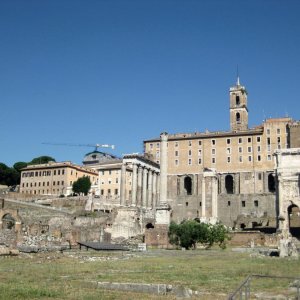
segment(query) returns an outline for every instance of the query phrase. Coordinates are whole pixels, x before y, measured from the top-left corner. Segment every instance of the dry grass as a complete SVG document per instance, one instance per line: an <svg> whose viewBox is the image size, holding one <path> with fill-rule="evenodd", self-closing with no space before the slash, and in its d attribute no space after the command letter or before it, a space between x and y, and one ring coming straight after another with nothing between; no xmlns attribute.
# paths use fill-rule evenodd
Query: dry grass
<svg viewBox="0 0 300 300"><path fill-rule="evenodd" d="M211 299L224 299L226 294L232 292L249 274L256 274L280 276L300 276L300 266L299 261L267 257L251 258L248 254L234 253L230 249L224 250L216 250L179 251L171 250L151 250L145 253L80 251L61 254L55 253L45 253L30 255L21 255L17 257L0 257L0 299L119 299L176 299L172 296L162 296L114 291L107 291L95 288L93 281L151 283L163 283L175 285L182 285L200 291L212 294ZM286 289L288 282L272 280L254 280L252 287L258 291L276 292L280 293ZM208 294L204 299L209 299Z"/></svg>

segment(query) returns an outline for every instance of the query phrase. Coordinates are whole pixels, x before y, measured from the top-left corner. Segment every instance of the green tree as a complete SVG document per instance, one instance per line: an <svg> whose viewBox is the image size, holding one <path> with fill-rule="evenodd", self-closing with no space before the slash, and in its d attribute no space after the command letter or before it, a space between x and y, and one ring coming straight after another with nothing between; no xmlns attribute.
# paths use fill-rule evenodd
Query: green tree
<svg viewBox="0 0 300 300"><path fill-rule="evenodd" d="M55 163L55 159L49 156L41 156L39 157L35 157L37 158L32 159L32 161L28 163L29 165L40 164L45 164L49 162L50 161L54 161Z"/></svg>
<svg viewBox="0 0 300 300"><path fill-rule="evenodd" d="M91 186L91 182L89 177L82 177L73 183L72 188L73 192L77 194L79 194L84 193L82 194L87 195L89 191Z"/></svg>
<svg viewBox="0 0 300 300"><path fill-rule="evenodd" d="M197 242L198 243L211 247L214 243L218 243L221 248L226 248L226 242L229 238L229 231L224 225L220 224L210 225L212 224L201 223L195 220L188 220L181 223L182 224L177 224L173 222L170 223L168 235L170 243L179 246L189 249L193 247L195 250Z"/></svg>
<svg viewBox="0 0 300 300"><path fill-rule="evenodd" d="M28 163L24 162L16 162L13 166L13 167L16 171L21 172L21 169L27 167Z"/></svg>
<svg viewBox="0 0 300 300"><path fill-rule="evenodd" d="M14 168L10 168L6 165L4 163L0 163L0 184L11 186L13 185L17 185L20 181L20 175Z"/></svg>

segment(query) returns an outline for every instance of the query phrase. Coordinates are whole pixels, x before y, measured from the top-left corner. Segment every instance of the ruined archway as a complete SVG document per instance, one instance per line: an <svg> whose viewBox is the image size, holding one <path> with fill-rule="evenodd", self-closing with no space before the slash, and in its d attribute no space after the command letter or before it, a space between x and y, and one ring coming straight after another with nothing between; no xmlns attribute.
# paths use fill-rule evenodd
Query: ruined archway
<svg viewBox="0 0 300 300"><path fill-rule="evenodd" d="M288 207L288 212L289 228L290 234L295 237L300 238L300 210L298 206L294 204L293 204Z"/></svg>
<svg viewBox="0 0 300 300"><path fill-rule="evenodd" d="M186 192L187 195L192 195L192 181L191 177L187 176L184 179L184 188Z"/></svg>
<svg viewBox="0 0 300 300"><path fill-rule="evenodd" d="M16 222L14 218L13 218L11 214L8 213L6 214L2 217L2 229L3 229L6 230L4 229L13 230L15 228L15 224Z"/></svg>

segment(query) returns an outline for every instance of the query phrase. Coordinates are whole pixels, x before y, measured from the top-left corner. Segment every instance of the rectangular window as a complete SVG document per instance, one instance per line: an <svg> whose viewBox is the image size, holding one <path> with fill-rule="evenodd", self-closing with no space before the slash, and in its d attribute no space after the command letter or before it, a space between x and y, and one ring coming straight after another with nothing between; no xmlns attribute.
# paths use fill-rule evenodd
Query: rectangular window
<svg viewBox="0 0 300 300"><path fill-rule="evenodd" d="M110 196L111 192L111 189L108 189L108 193Z"/></svg>
<svg viewBox="0 0 300 300"><path fill-rule="evenodd" d="M175 142L175 147L178 147L178 142Z"/></svg>
<svg viewBox="0 0 300 300"><path fill-rule="evenodd" d="M109 171L109 175L113 174L112 173L110 169Z"/></svg>
<svg viewBox="0 0 300 300"><path fill-rule="evenodd" d="M35 176L37 177L38 176L38 172L35 172Z"/></svg>
<svg viewBox="0 0 300 300"><path fill-rule="evenodd" d="M190 146L192 146L192 141L189 141L188 144Z"/></svg>
<svg viewBox="0 0 300 300"><path fill-rule="evenodd" d="M229 157L227 157L227 162L230 163L231 162L231 158Z"/></svg>
<svg viewBox="0 0 300 300"><path fill-rule="evenodd" d="M64 181L61 181L61 185L64 185Z"/></svg>
<svg viewBox="0 0 300 300"><path fill-rule="evenodd" d="M53 186L55 186L55 181L53 181ZM47 185L48 187L48 182Z"/></svg>
<svg viewBox="0 0 300 300"><path fill-rule="evenodd" d="M216 140L212 139L214 140L211 140L211 144L214 145L216 144Z"/></svg>
<svg viewBox="0 0 300 300"><path fill-rule="evenodd" d="M239 162L243 162L243 157L241 156L239 156Z"/></svg>
<svg viewBox="0 0 300 300"><path fill-rule="evenodd" d="M60 175L60 170L58 170L58 175Z"/></svg>
<svg viewBox="0 0 300 300"><path fill-rule="evenodd" d="M104 195L104 191L105 190L101 189L101 195Z"/></svg>
<svg viewBox="0 0 300 300"><path fill-rule="evenodd" d="M258 207L258 200L254 200L254 206L257 207Z"/></svg>
<svg viewBox="0 0 300 300"><path fill-rule="evenodd" d="M66 174L65 173L65 169L62 169L62 175Z"/></svg>
<svg viewBox="0 0 300 300"><path fill-rule="evenodd" d="M115 195L119 194L118 193L118 189L115 189Z"/></svg>
<svg viewBox="0 0 300 300"><path fill-rule="evenodd" d="M257 158L258 161L261 161L261 155L258 155Z"/></svg>
<svg viewBox="0 0 300 300"><path fill-rule="evenodd" d="M252 151L252 147L248 147L248 153L251 153Z"/></svg>
<svg viewBox="0 0 300 300"><path fill-rule="evenodd" d="M227 154L231 154L231 148L227 148L226 150Z"/></svg>
<svg viewBox="0 0 300 300"><path fill-rule="evenodd" d="M248 137L248 143L251 143L252 140L251 137Z"/></svg>
<svg viewBox="0 0 300 300"><path fill-rule="evenodd" d="M246 206L246 202L244 201L241 202L243 208L244 207Z"/></svg>
<svg viewBox="0 0 300 300"><path fill-rule="evenodd" d="M192 154L192 150L189 150L188 153L189 156L193 155Z"/></svg>
<svg viewBox="0 0 300 300"><path fill-rule="evenodd" d="M102 171L102 175L106 174L105 173L105 171Z"/></svg>
<svg viewBox="0 0 300 300"><path fill-rule="evenodd" d="M54 170L54 175L56 175L56 170Z"/></svg>
<svg viewBox="0 0 300 300"><path fill-rule="evenodd" d="M159 158L160 155L159 151L156 151L156 158Z"/></svg>
<svg viewBox="0 0 300 300"><path fill-rule="evenodd" d="M252 160L252 156L248 156L248 161L251 162Z"/></svg>
<svg viewBox="0 0 300 300"><path fill-rule="evenodd" d="M178 166L179 162L177 158L175 161L175 165Z"/></svg>
<svg viewBox="0 0 300 300"><path fill-rule="evenodd" d="M202 150L200 149L198 149L198 156L201 156L202 154Z"/></svg>
<svg viewBox="0 0 300 300"><path fill-rule="evenodd" d="M200 147L202 145L202 141L199 141L198 144Z"/></svg>
<svg viewBox="0 0 300 300"><path fill-rule="evenodd" d="M215 155L216 151L216 149L212 149L212 154Z"/></svg>
<svg viewBox="0 0 300 300"><path fill-rule="evenodd" d="M231 206L231 202L229 200L227 203L227 206Z"/></svg>
<svg viewBox="0 0 300 300"><path fill-rule="evenodd" d="M267 158L268 161L272 160L271 159L271 155L268 155Z"/></svg>
<svg viewBox="0 0 300 300"><path fill-rule="evenodd" d="M59 185L59 183L61 182L57 181L57 185Z"/></svg>
<svg viewBox="0 0 300 300"><path fill-rule="evenodd" d="M257 137L257 142L260 143L261 141L261 137Z"/></svg>
<svg viewBox="0 0 300 300"><path fill-rule="evenodd" d="M262 180L262 174L260 173L258 173L258 180Z"/></svg>
<svg viewBox="0 0 300 300"><path fill-rule="evenodd" d="M243 143L242 142L242 138L239 138L238 141L239 144Z"/></svg>
<svg viewBox="0 0 300 300"><path fill-rule="evenodd" d="M119 180L119 179L117 176L116 181L117 184Z"/></svg>
<svg viewBox="0 0 300 300"><path fill-rule="evenodd" d="M277 129L277 134L280 134L280 128Z"/></svg>
<svg viewBox="0 0 300 300"><path fill-rule="evenodd" d="M267 133L269 136L270 132L270 129L267 129Z"/></svg>
<svg viewBox="0 0 300 300"><path fill-rule="evenodd" d="M261 146L258 146L257 149L258 152L262 151L261 150Z"/></svg>
<svg viewBox="0 0 300 300"><path fill-rule="evenodd" d="M201 164L202 163L202 159L200 157L198 160L198 164Z"/></svg>
<svg viewBox="0 0 300 300"><path fill-rule="evenodd" d="M242 147L240 147L238 149L240 154L241 152L242 154Z"/></svg>
<svg viewBox="0 0 300 300"><path fill-rule="evenodd" d="M215 164L216 162L216 160L213 156L212 161L212 163Z"/></svg>
<svg viewBox="0 0 300 300"><path fill-rule="evenodd" d="M227 139L227 144L230 144L231 143L231 139Z"/></svg>
<svg viewBox="0 0 300 300"><path fill-rule="evenodd" d="M192 159L188 159L188 164L191 165L192 165Z"/></svg>

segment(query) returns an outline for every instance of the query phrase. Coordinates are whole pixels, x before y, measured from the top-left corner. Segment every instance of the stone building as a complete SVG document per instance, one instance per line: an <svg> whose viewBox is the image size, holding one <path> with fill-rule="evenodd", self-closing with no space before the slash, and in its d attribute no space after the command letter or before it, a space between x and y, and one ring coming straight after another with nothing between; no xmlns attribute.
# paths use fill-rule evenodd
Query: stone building
<svg viewBox="0 0 300 300"><path fill-rule="evenodd" d="M22 169L21 176L20 189L20 193L24 194L39 195L51 195L55 196L64 195L68 195L72 193L72 184L81 177L86 176L90 178L92 185L91 191L94 192L98 184L98 173L93 170L93 169L73 164L70 162L50 162L46 164L32 165L28 166Z"/></svg>
<svg viewBox="0 0 300 300"><path fill-rule="evenodd" d="M246 88L240 84L239 78L236 83L229 91L229 104L230 127L229 131L164 134L164 142L167 148L167 153L165 157L161 154L162 138L155 138L144 141L144 151L152 160L160 164L162 169L163 164L167 164L167 202L172 208L171 215L172 219L178 222L187 218L194 218L218 220L229 226L234 226L238 228L247 228L262 227L276 229L276 201L277 183L275 172L274 150L300 146L299 134L300 130L299 122L293 121L290 117L266 119L261 125L252 128L248 128L248 94Z"/></svg>

